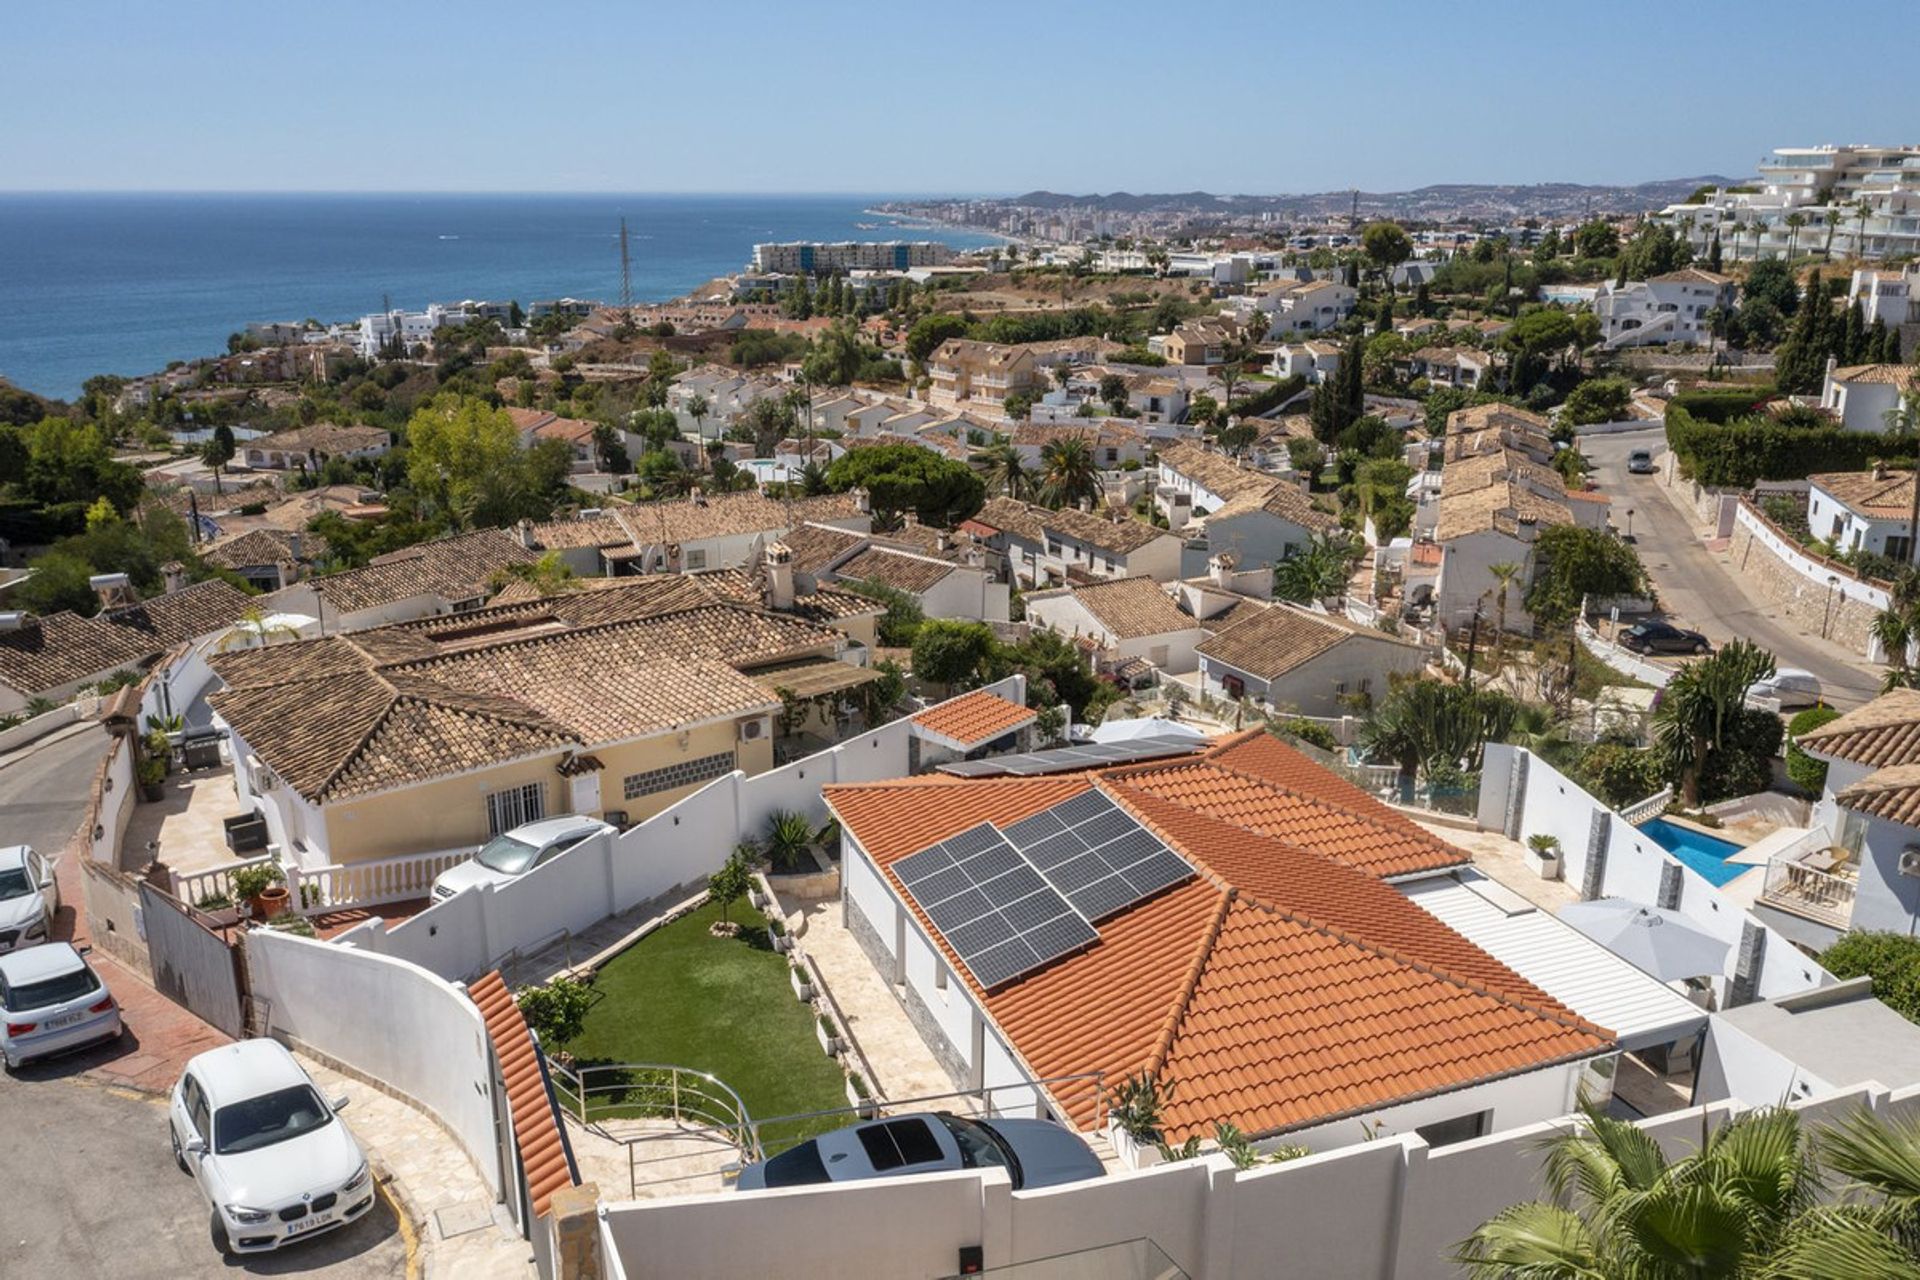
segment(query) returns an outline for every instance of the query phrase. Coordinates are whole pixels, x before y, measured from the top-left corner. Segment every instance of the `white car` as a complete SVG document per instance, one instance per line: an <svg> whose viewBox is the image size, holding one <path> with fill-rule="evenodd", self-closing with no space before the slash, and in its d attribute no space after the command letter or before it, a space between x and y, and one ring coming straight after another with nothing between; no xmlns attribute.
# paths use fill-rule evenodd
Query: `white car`
<svg viewBox="0 0 1920 1280"><path fill-rule="evenodd" d="M1769 699L1782 708L1810 707L1820 704L1823 693L1819 678L1809 671L1793 668L1780 668L1771 676L1755 682L1747 690L1748 699Z"/></svg>
<svg viewBox="0 0 1920 1280"><path fill-rule="evenodd" d="M9 1072L27 1061L66 1052L103 1040L118 1038L123 1032L120 1010L109 989L70 943L55 942L0 957L0 1008L5 1018L0 1024L0 1056Z"/></svg>
<svg viewBox="0 0 1920 1280"><path fill-rule="evenodd" d="M169 1125L175 1163L193 1176L211 1205L211 1239L222 1253L265 1253L364 1217L373 1204L376 1190L364 1152L336 1113L347 1105L345 1097L326 1101L290 1052L276 1041L254 1038L203 1053L189 1061L170 1098Z"/></svg>
<svg viewBox="0 0 1920 1280"><path fill-rule="evenodd" d="M573 815L528 823L493 838L471 859L441 873L432 884L432 897L437 901L450 898L460 891L486 883L502 885L600 833L615 833L617 828L592 817Z"/></svg>
<svg viewBox="0 0 1920 1280"><path fill-rule="evenodd" d="M59 889L52 864L27 845L0 848L0 953L45 942L50 938L54 919L60 904Z"/></svg>

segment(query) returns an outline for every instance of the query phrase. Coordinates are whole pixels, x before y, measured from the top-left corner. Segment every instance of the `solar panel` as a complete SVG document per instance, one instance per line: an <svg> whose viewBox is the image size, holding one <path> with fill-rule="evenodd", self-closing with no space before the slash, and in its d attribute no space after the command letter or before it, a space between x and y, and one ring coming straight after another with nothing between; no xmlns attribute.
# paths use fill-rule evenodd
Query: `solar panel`
<svg viewBox="0 0 1920 1280"><path fill-rule="evenodd" d="M1097 931L1075 911L1069 900L990 824L983 823L893 863L896 876L982 986L991 987L1013 979L1097 939ZM1035 832L1049 831L1069 841L1058 819L1027 828ZM1084 856L1084 844L1074 840L1073 851Z"/></svg>
<svg viewBox="0 0 1920 1280"><path fill-rule="evenodd" d="M1193 876L1195 869L1102 792L1091 789L1007 828L1007 837L1087 921L1099 920Z"/></svg>

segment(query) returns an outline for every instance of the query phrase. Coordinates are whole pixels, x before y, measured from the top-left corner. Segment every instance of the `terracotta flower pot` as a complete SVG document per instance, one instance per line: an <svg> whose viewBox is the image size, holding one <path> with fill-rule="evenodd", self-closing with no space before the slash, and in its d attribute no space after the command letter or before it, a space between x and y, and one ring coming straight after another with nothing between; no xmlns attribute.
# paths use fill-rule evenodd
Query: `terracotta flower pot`
<svg viewBox="0 0 1920 1280"><path fill-rule="evenodd" d="M261 891L252 901L256 918L264 920L275 918L287 911L290 905L290 894L285 885L274 884Z"/></svg>

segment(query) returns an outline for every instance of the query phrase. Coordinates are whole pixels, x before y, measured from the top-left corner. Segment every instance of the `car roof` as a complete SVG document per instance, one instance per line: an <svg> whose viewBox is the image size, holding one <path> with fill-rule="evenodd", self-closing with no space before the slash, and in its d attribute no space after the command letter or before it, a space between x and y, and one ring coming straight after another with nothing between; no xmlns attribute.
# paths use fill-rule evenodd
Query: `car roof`
<svg viewBox="0 0 1920 1280"><path fill-rule="evenodd" d="M546 819L521 825L505 833L518 839L543 842L583 829L596 829L603 825L599 820L583 815L568 815L562 817Z"/></svg>
<svg viewBox="0 0 1920 1280"><path fill-rule="evenodd" d="M12 845L0 847L0 870L10 870L24 865L26 855L31 851L28 845Z"/></svg>
<svg viewBox="0 0 1920 1280"><path fill-rule="evenodd" d="M187 1067L201 1083L211 1104L216 1107L294 1085L311 1083L306 1073L285 1047L270 1039L250 1039L207 1051L190 1060Z"/></svg>
<svg viewBox="0 0 1920 1280"><path fill-rule="evenodd" d="M10 985L38 982L86 968L85 961L70 943L63 942L50 942L0 956L0 973Z"/></svg>

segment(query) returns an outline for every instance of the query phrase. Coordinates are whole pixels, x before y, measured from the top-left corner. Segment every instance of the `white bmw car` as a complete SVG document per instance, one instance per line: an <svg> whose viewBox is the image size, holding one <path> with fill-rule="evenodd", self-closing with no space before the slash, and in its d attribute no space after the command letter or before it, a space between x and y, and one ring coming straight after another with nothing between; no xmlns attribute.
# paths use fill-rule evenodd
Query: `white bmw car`
<svg viewBox="0 0 1920 1280"><path fill-rule="evenodd" d="M176 1164L194 1176L212 1208L210 1228L214 1245L224 1253L263 1253L362 1218L374 1204L374 1182L363 1150L337 1115L347 1099L326 1100L287 1049L275 1041L256 1038L209 1051L190 1060L170 1099L169 1125Z"/></svg>
<svg viewBox="0 0 1920 1280"><path fill-rule="evenodd" d="M52 863L24 844L0 848L0 953L45 942L51 935L54 918L60 905L59 889Z"/></svg>

